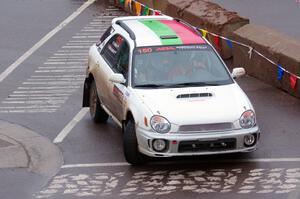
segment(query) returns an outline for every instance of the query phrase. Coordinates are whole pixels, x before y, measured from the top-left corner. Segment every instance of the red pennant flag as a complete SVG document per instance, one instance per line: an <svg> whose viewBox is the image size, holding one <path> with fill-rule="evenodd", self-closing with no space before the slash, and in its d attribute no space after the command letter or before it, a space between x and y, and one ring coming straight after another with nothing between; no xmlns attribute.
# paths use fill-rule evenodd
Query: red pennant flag
<svg viewBox="0 0 300 199"><path fill-rule="evenodd" d="M160 15L162 14L158 11L154 11L154 15Z"/></svg>
<svg viewBox="0 0 300 199"><path fill-rule="evenodd" d="M297 76L293 74L290 74L290 85L292 89L295 89L296 88L297 80Z"/></svg>
<svg viewBox="0 0 300 199"><path fill-rule="evenodd" d="M221 48L220 45L220 37L217 35L215 35L214 38L215 45L218 51L219 49L219 52Z"/></svg>

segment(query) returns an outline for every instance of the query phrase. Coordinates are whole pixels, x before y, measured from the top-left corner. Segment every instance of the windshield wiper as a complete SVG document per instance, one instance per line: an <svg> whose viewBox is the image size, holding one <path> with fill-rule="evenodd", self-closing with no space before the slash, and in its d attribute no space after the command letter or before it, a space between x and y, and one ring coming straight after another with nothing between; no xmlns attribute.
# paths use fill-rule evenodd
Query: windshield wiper
<svg viewBox="0 0 300 199"><path fill-rule="evenodd" d="M222 84L215 83L199 82L187 82L185 83L180 83L171 85L177 87L192 86L217 86Z"/></svg>
<svg viewBox="0 0 300 199"><path fill-rule="evenodd" d="M166 85L160 84L143 84L139 85L135 85L134 87L139 88L157 88L166 87Z"/></svg>
<svg viewBox="0 0 300 199"><path fill-rule="evenodd" d="M146 84L136 85L133 87L140 88L168 88L181 87L192 86L190 87L201 86L217 86L222 84L214 83L198 82L185 82L187 83L170 84Z"/></svg>

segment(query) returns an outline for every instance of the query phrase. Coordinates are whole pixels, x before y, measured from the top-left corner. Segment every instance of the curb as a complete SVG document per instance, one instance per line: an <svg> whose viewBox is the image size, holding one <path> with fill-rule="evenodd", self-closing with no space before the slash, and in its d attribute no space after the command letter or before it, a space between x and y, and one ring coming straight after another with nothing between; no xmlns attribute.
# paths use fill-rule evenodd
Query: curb
<svg viewBox="0 0 300 199"><path fill-rule="evenodd" d="M63 164L63 157L61 152L58 147L54 144L48 139L29 129L16 124L15 124L0 120L0 168L28 168L29 171L45 176L50 177L54 176L60 169Z"/></svg>

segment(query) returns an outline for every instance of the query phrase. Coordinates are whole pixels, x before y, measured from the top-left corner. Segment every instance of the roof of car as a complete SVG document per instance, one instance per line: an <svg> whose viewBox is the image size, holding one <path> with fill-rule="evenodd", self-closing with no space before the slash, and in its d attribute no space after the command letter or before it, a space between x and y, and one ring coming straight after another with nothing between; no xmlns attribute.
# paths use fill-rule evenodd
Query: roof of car
<svg viewBox="0 0 300 199"><path fill-rule="evenodd" d="M144 16L142 17L127 17L117 18L112 21L115 23L118 21L122 21L123 24L133 32L135 41L137 46L146 46L169 45L196 44L203 44L207 42L194 30L186 24L167 16L150 16L146 17Z"/></svg>

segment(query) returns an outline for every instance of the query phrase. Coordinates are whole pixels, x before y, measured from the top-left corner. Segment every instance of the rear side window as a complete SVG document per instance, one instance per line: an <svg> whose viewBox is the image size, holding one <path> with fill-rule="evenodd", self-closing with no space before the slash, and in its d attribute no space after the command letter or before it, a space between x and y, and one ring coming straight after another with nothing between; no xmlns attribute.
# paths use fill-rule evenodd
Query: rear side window
<svg viewBox="0 0 300 199"><path fill-rule="evenodd" d="M122 46L124 39L121 35L116 34L116 35L111 38L104 47L101 52L101 54L106 61L110 66L112 68L113 68L117 65L118 61L118 54Z"/></svg>
<svg viewBox="0 0 300 199"><path fill-rule="evenodd" d="M112 26L110 26L103 34L100 39L98 43L97 44L98 47L111 33L112 31Z"/></svg>

